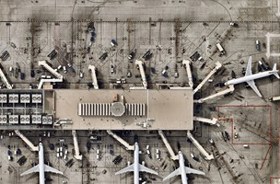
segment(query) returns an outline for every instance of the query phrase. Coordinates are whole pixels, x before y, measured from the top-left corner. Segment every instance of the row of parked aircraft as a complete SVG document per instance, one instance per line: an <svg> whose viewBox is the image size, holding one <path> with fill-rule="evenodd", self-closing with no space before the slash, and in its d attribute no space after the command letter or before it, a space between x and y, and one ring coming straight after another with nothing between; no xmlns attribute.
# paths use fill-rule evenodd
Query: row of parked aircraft
<svg viewBox="0 0 280 184"><path fill-rule="evenodd" d="M129 172L133 172L134 174L134 184L139 184L139 172L146 172L152 174L157 175L159 174L155 171L140 164L139 163L139 147L137 141L134 145L134 163L131 165L130 165L115 173L115 175L123 174ZM176 176L181 175L182 184L187 184L187 178L186 174L192 174L205 175L205 173L201 171L193 169L184 165L185 163L185 161L183 155L181 151L178 152L179 158L179 168L174 171L163 179L163 181L165 181L171 178Z"/></svg>
<svg viewBox="0 0 280 184"><path fill-rule="evenodd" d="M115 175L123 174L129 172L133 172L134 174L134 184L139 184L140 179L139 176L139 172L146 172L151 174L158 175L158 172L143 165L139 164L139 153L140 153L138 144L137 141L134 145L134 163L126 167L115 173ZM39 184L45 184L45 172L49 172L63 175L63 172L60 171L54 168L49 166L44 163L44 152L43 145L40 141L39 146L39 164L29 169L21 174L19 175L22 176L27 175L33 173L39 173ZM192 174L205 175L205 173L201 171L193 169L184 165L185 161L183 155L181 151L178 152L179 160L179 168L174 171L163 179L163 181L165 181L173 177L181 175L182 184L186 184L188 183L188 179L186 175L187 174Z"/></svg>

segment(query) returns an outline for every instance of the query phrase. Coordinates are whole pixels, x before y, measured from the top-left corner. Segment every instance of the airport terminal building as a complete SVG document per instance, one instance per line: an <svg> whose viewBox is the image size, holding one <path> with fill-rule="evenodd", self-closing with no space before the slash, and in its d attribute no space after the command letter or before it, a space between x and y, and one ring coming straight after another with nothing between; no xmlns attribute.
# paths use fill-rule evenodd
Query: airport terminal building
<svg viewBox="0 0 280 184"><path fill-rule="evenodd" d="M15 125L21 129L27 129L31 127L42 128L55 128L69 130L86 130L90 129L103 130L141 130L145 129L154 130L193 130L193 97L191 89L183 88L182 89L160 90L148 90L144 89L130 90L108 90L104 89L98 90L74 89L62 89L22 91L18 90L10 90L4 91L0 94L1 106L1 119L0 123L6 127L11 128ZM5 108L10 107L9 113Z"/></svg>

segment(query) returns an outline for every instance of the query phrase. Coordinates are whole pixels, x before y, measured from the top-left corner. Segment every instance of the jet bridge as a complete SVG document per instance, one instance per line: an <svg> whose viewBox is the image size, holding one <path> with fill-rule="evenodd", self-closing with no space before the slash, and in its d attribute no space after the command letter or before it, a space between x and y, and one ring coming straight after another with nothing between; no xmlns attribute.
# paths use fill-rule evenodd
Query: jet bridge
<svg viewBox="0 0 280 184"><path fill-rule="evenodd" d="M44 83L50 83L61 82L64 80L62 79L57 79L53 78L51 79L41 79L38 85L38 89L41 89Z"/></svg>
<svg viewBox="0 0 280 184"><path fill-rule="evenodd" d="M158 132L162 139L170 155L172 160L178 160L179 158L177 154L176 156L173 150L165 136L162 130L158 130Z"/></svg>
<svg viewBox="0 0 280 184"><path fill-rule="evenodd" d="M75 152L74 157L78 160L82 160L82 155L80 153L78 141L77 136L76 130L72 130L73 140L74 144L74 148Z"/></svg>
<svg viewBox="0 0 280 184"><path fill-rule="evenodd" d="M39 150L38 146L34 146L34 144L26 137L18 130L15 130L15 132L26 144L30 147L31 151L39 151Z"/></svg>
<svg viewBox="0 0 280 184"><path fill-rule="evenodd" d="M228 93L230 93L234 91L234 87L233 85L229 85L228 88L228 89L223 90L215 94L208 96L204 98L202 98L198 100L194 100L195 103L202 103L208 100L224 95Z"/></svg>
<svg viewBox="0 0 280 184"><path fill-rule="evenodd" d="M199 143L193 136L190 132L189 130L187 133L187 136L197 148L200 152L201 152L202 156L203 154L206 160L210 160L214 159L214 156L213 155L208 153Z"/></svg>
<svg viewBox="0 0 280 184"><path fill-rule="evenodd" d="M107 133L110 135L126 148L128 150L134 150L134 145L129 145L129 143L128 143L123 139L111 131L109 130L107 130Z"/></svg>
<svg viewBox="0 0 280 184"><path fill-rule="evenodd" d="M135 63L139 68L142 80L143 85L146 90L147 88L147 82L145 73L143 65L143 61L139 60L136 60Z"/></svg>
<svg viewBox="0 0 280 184"><path fill-rule="evenodd" d="M204 79L194 90L193 93L194 94L203 87L203 86L209 79L218 69L222 67L222 64L220 62L216 62L215 64L216 66Z"/></svg>
<svg viewBox="0 0 280 184"><path fill-rule="evenodd" d="M280 100L280 96L277 96L269 98L270 101L272 102L279 101Z"/></svg>
<svg viewBox="0 0 280 184"><path fill-rule="evenodd" d="M219 121L215 118L210 119L201 117L198 117L194 116L193 119L195 121L206 123L211 125L215 125L219 127L221 125L217 122Z"/></svg>
<svg viewBox="0 0 280 184"><path fill-rule="evenodd" d="M89 65L88 68L91 72L93 82L92 80L92 83L94 87L94 89L99 89L98 83L97 80L96 71L96 67L93 65Z"/></svg>
<svg viewBox="0 0 280 184"><path fill-rule="evenodd" d="M128 89L136 90L145 89L147 89L145 87L135 86L133 86Z"/></svg>
<svg viewBox="0 0 280 184"><path fill-rule="evenodd" d="M0 77L2 81L3 81L5 85L8 89L12 89L12 86L6 77L2 69L1 68L0 66Z"/></svg>
<svg viewBox="0 0 280 184"><path fill-rule="evenodd" d="M190 87L193 88L193 82L191 69L190 64L192 63L188 60L183 60L182 64L183 62L183 64L186 68L186 70L188 78L188 82Z"/></svg>
<svg viewBox="0 0 280 184"><path fill-rule="evenodd" d="M42 88L44 83L48 83L63 82L63 76L56 71L44 60L43 61L39 61L38 64L40 66L42 66L57 78L47 79L41 79L38 86L38 89L41 89Z"/></svg>
<svg viewBox="0 0 280 184"><path fill-rule="evenodd" d="M38 65L41 66L42 66L52 74L58 79L63 79L63 76L56 71L44 60L42 61L38 61Z"/></svg>

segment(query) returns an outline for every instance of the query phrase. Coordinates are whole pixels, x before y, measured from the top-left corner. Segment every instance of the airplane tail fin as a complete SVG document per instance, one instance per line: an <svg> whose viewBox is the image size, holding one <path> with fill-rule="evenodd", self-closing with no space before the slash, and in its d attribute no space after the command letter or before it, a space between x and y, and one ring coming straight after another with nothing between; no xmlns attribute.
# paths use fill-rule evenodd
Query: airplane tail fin
<svg viewBox="0 0 280 184"><path fill-rule="evenodd" d="M274 74L276 78L280 79L277 68L277 64L275 63L273 67L273 70L271 70L275 72L272 74Z"/></svg>

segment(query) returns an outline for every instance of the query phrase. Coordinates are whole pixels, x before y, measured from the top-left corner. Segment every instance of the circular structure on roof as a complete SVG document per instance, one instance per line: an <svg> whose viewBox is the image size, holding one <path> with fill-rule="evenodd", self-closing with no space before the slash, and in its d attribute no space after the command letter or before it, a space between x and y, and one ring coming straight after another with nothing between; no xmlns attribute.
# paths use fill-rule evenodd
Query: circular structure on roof
<svg viewBox="0 0 280 184"><path fill-rule="evenodd" d="M113 116L118 116L118 117L123 115L125 112L125 107L123 103L121 102L114 102L113 104L112 102L111 108L111 112Z"/></svg>

